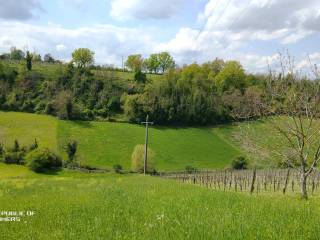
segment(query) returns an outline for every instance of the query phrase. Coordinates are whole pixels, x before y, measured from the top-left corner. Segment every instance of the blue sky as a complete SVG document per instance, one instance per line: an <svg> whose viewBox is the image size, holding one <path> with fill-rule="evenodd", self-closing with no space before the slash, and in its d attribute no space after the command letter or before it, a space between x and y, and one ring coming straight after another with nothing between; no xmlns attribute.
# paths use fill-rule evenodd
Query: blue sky
<svg viewBox="0 0 320 240"><path fill-rule="evenodd" d="M319 36L320 26L320 0L165 0L35 0L0 0L0 52L7 52L11 46L15 46L44 54L50 52L57 58L68 61L74 48L87 47L95 52L96 63L120 65L122 57L126 57L130 54L140 53L146 56L153 52L168 51L174 56L178 64L209 61L218 57L228 60L232 59L239 60L247 70L252 72L265 71L268 64L276 62L278 51L289 51L295 58L296 66L303 68L308 67L307 54L313 63L320 63Z"/></svg>

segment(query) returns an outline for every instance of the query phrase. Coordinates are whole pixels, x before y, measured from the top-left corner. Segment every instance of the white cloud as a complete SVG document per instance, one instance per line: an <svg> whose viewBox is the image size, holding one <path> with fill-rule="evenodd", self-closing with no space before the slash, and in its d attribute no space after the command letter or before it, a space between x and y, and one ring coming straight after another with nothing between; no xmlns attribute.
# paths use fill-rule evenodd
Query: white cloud
<svg viewBox="0 0 320 240"><path fill-rule="evenodd" d="M199 22L204 24L202 31L188 27L183 27L169 40L161 42L156 41L157 34L153 34L150 29L138 28L132 28L116 27L112 25L95 25L88 27L82 27L70 29L59 25L51 24L44 26L39 26L8 21L0 21L0 52L8 51L12 45L22 48L26 46L30 49L40 50L42 54L49 52L58 58L68 60L71 56L71 52L77 47L87 47L94 51L97 63L121 65L121 58L135 53L148 54L161 51L169 51L174 57L178 64L209 61L217 57L228 60L232 59L239 60L249 71L266 71L268 63L273 63L276 59L275 52L289 44L294 44L320 31L320 2L315 0L259 0L227 1L209 0L204 9L198 18ZM168 18L175 14L186 0L164 0L160 1L150 0L111 0L112 16L119 19L140 18ZM305 56L299 56L298 65L306 66ZM254 48L264 46L270 49L266 50L262 49L257 50ZM320 63L317 55L312 55L313 59ZM84 0L72 0L80 4Z"/></svg>
<svg viewBox="0 0 320 240"><path fill-rule="evenodd" d="M296 66L298 67L296 68L302 69L309 68L309 69L314 67L314 64L319 65L320 63L320 52L314 52L316 53L308 54L304 57L304 58L297 62Z"/></svg>
<svg viewBox="0 0 320 240"><path fill-rule="evenodd" d="M164 19L169 18L173 16L177 13L183 2L186 2L186 0L127 0L111 0L111 16L119 20L124 20L133 18L140 19Z"/></svg>
<svg viewBox="0 0 320 240"><path fill-rule="evenodd" d="M49 52L53 54L57 58L65 60L70 60L72 51L76 48L86 47L95 52L95 58L97 63L104 64L108 63L111 64L121 65L121 57L134 53L151 53L154 49L155 43L152 41L150 36L146 34L144 30L137 29L121 28L110 25L94 25L87 28L85 27L70 29L55 25L50 24L46 26L37 26L29 24L16 22L0 22L0 32L5 34L0 35L0 52L7 52L12 45L16 46L22 49L26 47L30 49L37 49L42 54ZM11 45L6 44L9 40Z"/></svg>
<svg viewBox="0 0 320 240"><path fill-rule="evenodd" d="M274 53L288 44L294 44L320 31L320 2L317 0L262 0L225 1L209 0L204 9L198 16L198 22L203 24L202 31L197 30L185 27L181 28L173 38L169 41L160 45L158 49L171 51L179 62L185 62L189 63L194 61L203 62L218 57L226 59L236 59L242 62L246 68L254 71L267 69L267 62L272 62L276 59ZM267 45L272 41L271 45L278 47L268 54L263 55L255 53L253 48L248 52L248 46L253 45L270 47Z"/></svg>
<svg viewBox="0 0 320 240"><path fill-rule="evenodd" d="M5 19L7 19L26 20L31 18L34 17L35 11L40 10L42 10L41 6L38 0L0 0L0 18Z"/></svg>
<svg viewBox="0 0 320 240"><path fill-rule="evenodd" d="M56 44L56 50L59 52L64 51L68 48L63 44L58 44L57 46Z"/></svg>
<svg viewBox="0 0 320 240"><path fill-rule="evenodd" d="M278 39L285 44L296 42L302 39L310 34L314 31L320 31L320 2L317 0L269 0L271 1L263 0L226 1L218 5L216 0L210 0L207 4L203 13L199 14L199 18L206 19L205 30L212 31L227 31L232 34L242 34L241 38L245 39L250 38L250 39L265 40Z"/></svg>

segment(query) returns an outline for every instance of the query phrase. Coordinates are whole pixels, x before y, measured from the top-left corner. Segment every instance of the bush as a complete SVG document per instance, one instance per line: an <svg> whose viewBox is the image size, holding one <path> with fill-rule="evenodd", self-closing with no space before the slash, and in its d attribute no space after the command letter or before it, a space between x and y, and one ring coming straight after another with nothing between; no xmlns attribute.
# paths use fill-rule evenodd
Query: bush
<svg viewBox="0 0 320 240"><path fill-rule="evenodd" d="M2 161L5 153L4 145L1 143L0 144L0 161Z"/></svg>
<svg viewBox="0 0 320 240"><path fill-rule="evenodd" d="M20 146L17 140L15 140L14 143L14 145L12 149L12 152L19 152L20 150Z"/></svg>
<svg viewBox="0 0 320 240"><path fill-rule="evenodd" d="M66 120L72 119L75 115L75 108L74 97L70 91L61 91L56 97L54 101L54 107L56 114L59 119L68 119Z"/></svg>
<svg viewBox="0 0 320 240"><path fill-rule="evenodd" d="M4 154L3 161L4 163L9 164L24 164L24 153L22 152L7 152Z"/></svg>
<svg viewBox="0 0 320 240"><path fill-rule="evenodd" d="M74 160L77 149L78 144L77 141L73 140L71 140L71 141L67 143L67 152L69 161L73 161Z"/></svg>
<svg viewBox="0 0 320 240"><path fill-rule="evenodd" d="M189 165L185 167L185 171L190 174L191 173L198 171L196 170L198 169L192 166Z"/></svg>
<svg viewBox="0 0 320 240"><path fill-rule="evenodd" d="M123 168L122 167L120 164L117 164L113 165L113 170L117 173L121 173Z"/></svg>
<svg viewBox="0 0 320 240"><path fill-rule="evenodd" d="M54 153L49 150L49 149L45 148L41 149L42 148L38 148L33 151L27 154L26 159L27 165L29 169L35 172L43 172L49 170L55 170L61 167L62 166L62 162L61 158Z"/></svg>
<svg viewBox="0 0 320 240"><path fill-rule="evenodd" d="M32 151L38 148L38 144L37 139L35 139L33 144L30 145L29 150L30 151Z"/></svg>
<svg viewBox="0 0 320 240"><path fill-rule="evenodd" d="M24 157L27 151L28 150L24 147L20 147L19 143L16 139L13 146L5 150L4 151L4 147L2 145L2 150L3 162L7 164L24 164Z"/></svg>
<svg viewBox="0 0 320 240"><path fill-rule="evenodd" d="M138 71L136 71L134 75L134 80L137 82L141 83L145 83L147 78L146 79L146 74L144 73L140 70Z"/></svg>
<svg viewBox="0 0 320 240"><path fill-rule="evenodd" d="M48 102L45 107L44 112L46 114L53 115L55 112L54 103L52 102Z"/></svg>
<svg viewBox="0 0 320 240"><path fill-rule="evenodd" d="M247 161L245 157L241 156L238 157L232 161L232 169L236 169L238 170L243 169L247 169L248 162Z"/></svg>
<svg viewBox="0 0 320 240"><path fill-rule="evenodd" d="M132 166L131 167L132 171L142 173L144 172L144 162L145 150L145 146L143 145L136 145L132 154L131 158L132 162ZM148 153L147 172L150 173L151 173L155 171L154 165L154 161L153 161L155 153L154 155L154 153L149 147L148 149Z"/></svg>

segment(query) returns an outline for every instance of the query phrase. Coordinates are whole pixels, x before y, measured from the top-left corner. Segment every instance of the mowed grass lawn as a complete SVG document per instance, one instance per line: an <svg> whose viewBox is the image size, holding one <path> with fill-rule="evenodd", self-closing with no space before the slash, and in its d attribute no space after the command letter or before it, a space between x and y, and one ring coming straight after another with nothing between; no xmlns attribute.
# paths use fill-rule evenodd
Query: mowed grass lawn
<svg viewBox="0 0 320 240"><path fill-rule="evenodd" d="M0 141L10 146L16 138L23 145L31 144L36 137L40 146L49 147L57 151L66 158L65 149L66 142L72 139L79 141L78 156L77 156L81 163L98 167L111 168L115 164L121 164L126 170L130 169L131 163L131 155L136 144L144 144L145 132L144 126L124 123L98 122L72 121L62 121L50 116L31 114L26 113L0 112ZM203 169L212 168L222 168L228 166L233 159L242 154L239 150L228 143L214 133L212 128L208 127L204 128L174 128L158 127L156 126L149 129L149 147L155 152L155 156L154 160L157 170L182 170L188 165Z"/></svg>
<svg viewBox="0 0 320 240"><path fill-rule="evenodd" d="M174 181L140 175L126 175L104 174L91 175L82 173L66 172L61 172L56 175L40 175L29 172L24 166L11 166L0 164L0 211L34 211L36 215L29 217L22 217L20 222L0 222L0 239L120 239L249 239L319 239L320 233L319 223L320 211L319 199L313 198L308 201L278 195L274 196L251 196L246 194L215 191L194 185L178 183Z"/></svg>

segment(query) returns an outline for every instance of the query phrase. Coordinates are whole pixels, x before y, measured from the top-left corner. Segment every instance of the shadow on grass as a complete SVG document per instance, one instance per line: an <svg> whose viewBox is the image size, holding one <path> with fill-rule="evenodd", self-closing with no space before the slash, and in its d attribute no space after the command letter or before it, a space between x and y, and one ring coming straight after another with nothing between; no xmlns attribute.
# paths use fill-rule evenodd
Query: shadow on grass
<svg viewBox="0 0 320 240"><path fill-rule="evenodd" d="M58 175L58 173L62 171L62 168L58 168L54 169L49 169L43 170L39 172L35 172L38 174L47 175L54 175L52 176L57 175Z"/></svg>
<svg viewBox="0 0 320 240"><path fill-rule="evenodd" d="M92 127L92 123L90 121L86 121L76 120L77 121L72 121L72 123L73 123L80 127L85 128L90 128Z"/></svg>

